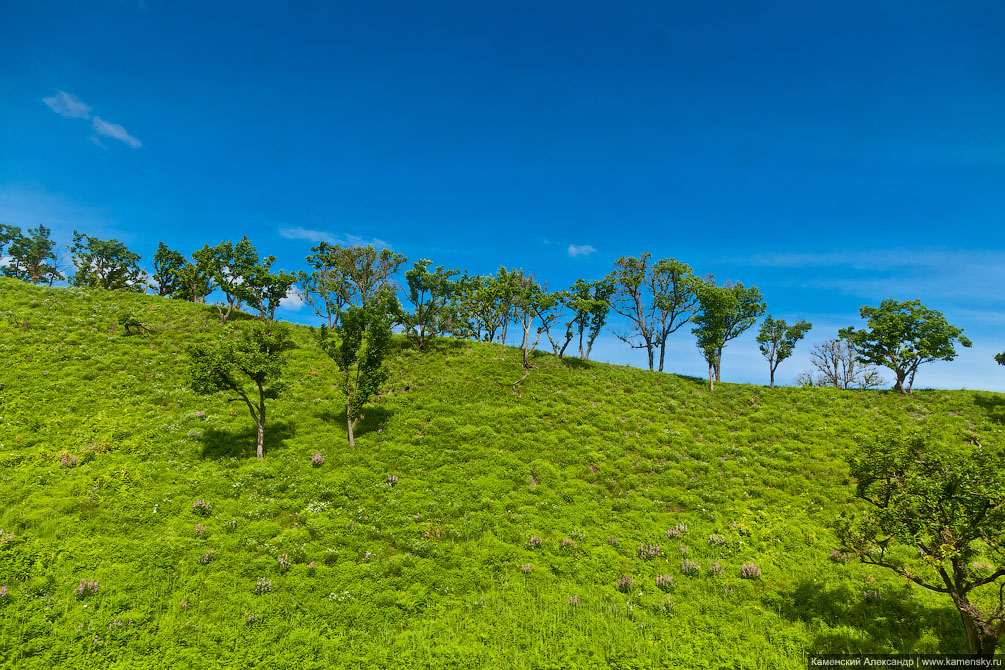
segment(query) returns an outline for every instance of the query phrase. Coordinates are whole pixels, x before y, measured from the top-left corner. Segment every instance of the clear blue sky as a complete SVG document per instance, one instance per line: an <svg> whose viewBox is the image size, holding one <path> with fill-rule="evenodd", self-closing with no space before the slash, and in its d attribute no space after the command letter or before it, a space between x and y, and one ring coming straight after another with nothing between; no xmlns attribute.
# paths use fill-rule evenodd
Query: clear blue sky
<svg viewBox="0 0 1005 670"><path fill-rule="evenodd" d="M786 382L806 368L809 345L834 336L838 327L859 324L858 307L888 298L919 299L965 329L975 344L953 363L923 367L916 385L1005 390L1005 372L990 357L1005 348L1005 2L634 2L345 2L237 3L97 0L90 2L3 2L0 19L0 221L26 228L44 222L64 244L73 230L124 240L149 263L159 240L184 252L245 234L288 269L298 269L314 240L379 241L404 254L476 272L522 266L554 287L604 275L618 256L646 251L687 261L697 272L760 286L775 317L811 319L816 326L778 376ZM725 381L764 382L768 372L750 334L727 347L722 368ZM705 373L690 334L682 331L671 344L669 369L688 374ZM606 335L598 345L598 359L641 365L643 357ZM289 310L286 317L310 323L305 311Z"/></svg>

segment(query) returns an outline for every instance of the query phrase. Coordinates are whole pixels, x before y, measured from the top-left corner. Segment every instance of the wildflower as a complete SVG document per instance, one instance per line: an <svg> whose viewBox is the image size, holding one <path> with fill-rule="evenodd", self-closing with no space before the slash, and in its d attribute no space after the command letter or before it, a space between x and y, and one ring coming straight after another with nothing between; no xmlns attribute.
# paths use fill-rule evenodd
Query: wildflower
<svg viewBox="0 0 1005 670"><path fill-rule="evenodd" d="M654 545L640 544L637 550L639 557L643 559L652 559L660 554L660 545Z"/></svg>
<svg viewBox="0 0 1005 670"><path fill-rule="evenodd" d="M618 579L618 588L620 591L627 592L631 590L634 585L634 581L631 577L623 576Z"/></svg>
<svg viewBox="0 0 1005 670"><path fill-rule="evenodd" d="M211 514L213 508L211 504L202 499L197 499L192 506L192 512L204 516Z"/></svg>
<svg viewBox="0 0 1005 670"><path fill-rule="evenodd" d="M608 536L607 541L611 546L617 547L619 543L618 542L617 538L613 536Z"/></svg>
<svg viewBox="0 0 1005 670"><path fill-rule="evenodd" d="M319 453L314 453L311 458L312 465L315 467L319 467L323 464L325 460L325 456Z"/></svg>
<svg viewBox="0 0 1005 670"><path fill-rule="evenodd" d="M655 582L657 587L664 591L668 591L675 585L673 576L667 575L659 574L656 578Z"/></svg>
<svg viewBox="0 0 1005 670"><path fill-rule="evenodd" d="M834 549L830 555L830 560L837 563L845 564L849 563L851 559L848 554L844 553L837 549Z"/></svg>
<svg viewBox="0 0 1005 670"><path fill-rule="evenodd" d="M259 578L253 591L256 594L262 594L266 593L271 592L272 588L272 584L270 580L268 580L264 578Z"/></svg>
<svg viewBox="0 0 1005 670"><path fill-rule="evenodd" d="M578 606L580 603L580 601L577 595L570 595L569 602L570 605L574 606Z"/></svg>
<svg viewBox="0 0 1005 670"><path fill-rule="evenodd" d="M761 579L761 571L757 566L752 563L745 563L741 565L741 578L748 579Z"/></svg>
<svg viewBox="0 0 1005 670"><path fill-rule="evenodd" d="M571 548L576 549L576 543L572 540L567 537L562 539L561 548Z"/></svg>
<svg viewBox="0 0 1005 670"><path fill-rule="evenodd" d="M712 534L709 538L708 542L711 546L716 547L724 547L726 544L726 540L722 535L716 534Z"/></svg>
<svg viewBox="0 0 1005 670"><path fill-rule="evenodd" d="M686 575L695 576L699 574L701 568L700 564L690 559L687 559L681 562L681 572Z"/></svg>
<svg viewBox="0 0 1005 670"><path fill-rule="evenodd" d="M531 565L529 564L522 564L520 567L521 571L525 574L529 574L531 571Z"/></svg>
<svg viewBox="0 0 1005 670"><path fill-rule="evenodd" d="M398 481L398 477L396 475L388 474L387 479L388 483L392 486L396 485Z"/></svg>
<svg viewBox="0 0 1005 670"><path fill-rule="evenodd" d="M97 593L99 588L99 582L95 580L81 579L79 585L74 591L75 595L82 597L88 594L88 593L93 594Z"/></svg>
<svg viewBox="0 0 1005 670"><path fill-rule="evenodd" d="M200 538L204 538L207 530L206 526L202 524L195 524L195 533L196 537Z"/></svg>
<svg viewBox="0 0 1005 670"><path fill-rule="evenodd" d="M525 546L530 549L538 548L542 545L542 540L538 537L536 535L532 535L526 543Z"/></svg>
<svg viewBox="0 0 1005 670"><path fill-rule="evenodd" d="M714 559L711 563L709 567L710 573L713 576L718 576L721 572L722 568L719 559Z"/></svg>
<svg viewBox="0 0 1005 670"><path fill-rule="evenodd" d="M878 589L874 590L865 590L863 593L866 600L873 601L877 601L882 599L881 590Z"/></svg>
<svg viewBox="0 0 1005 670"><path fill-rule="evenodd" d="M214 556L214 551L209 551L209 552L202 554L199 559L199 563L204 565L208 564L213 560Z"/></svg>
<svg viewBox="0 0 1005 670"><path fill-rule="evenodd" d="M280 556L279 555L278 560L279 566L281 570L285 570L289 568L291 564L291 561L288 554L284 554Z"/></svg>

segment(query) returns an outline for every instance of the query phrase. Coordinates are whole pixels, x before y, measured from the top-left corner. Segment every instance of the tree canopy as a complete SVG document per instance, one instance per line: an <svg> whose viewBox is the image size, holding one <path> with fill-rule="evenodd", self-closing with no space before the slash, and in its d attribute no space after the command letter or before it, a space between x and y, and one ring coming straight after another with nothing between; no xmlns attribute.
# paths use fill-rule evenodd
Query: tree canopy
<svg viewBox="0 0 1005 670"><path fill-rule="evenodd" d="M985 657L993 654L1005 629L1005 604L1002 591L996 583L1005 573L1005 449L981 445L974 437L964 443L915 430L906 434L881 437L861 445L851 460L851 474L856 482L856 495L868 505L863 512L843 515L836 528L843 547L868 564L884 567L925 588L949 596L959 611L972 653ZM977 559L990 558L994 565Z"/></svg>
<svg viewBox="0 0 1005 670"><path fill-rule="evenodd" d="M71 251L76 271L70 280L72 286L139 292L144 292L147 288L145 271L139 266L140 255L130 251L125 244L115 239L104 240L74 231Z"/></svg>
<svg viewBox="0 0 1005 670"><path fill-rule="evenodd" d="M971 347L971 341L963 335L963 330L950 324L941 312L927 308L918 300L900 302L892 299L886 299L877 307L862 306L859 311L862 319L868 319L867 329L860 330L850 327L839 330L839 337L855 343L861 361L890 368L896 374L894 389L909 395L912 391L915 375L920 365L937 360L952 361L956 355L954 340L964 347Z"/></svg>
<svg viewBox="0 0 1005 670"><path fill-rule="evenodd" d="M734 339L751 327L767 308L758 287L747 288L741 283L727 283L720 287L711 279L694 283L699 306L691 320L696 326L691 330L696 337L698 347L709 366L710 388L714 388L714 381L720 381L722 350L730 340Z"/></svg>
<svg viewBox="0 0 1005 670"><path fill-rule="evenodd" d="M762 323L756 339L761 352L768 361L770 370L770 388L774 388L774 379L776 370L779 364L791 356L798 341L812 328L812 324L803 319L789 326L783 318L776 320L769 314Z"/></svg>

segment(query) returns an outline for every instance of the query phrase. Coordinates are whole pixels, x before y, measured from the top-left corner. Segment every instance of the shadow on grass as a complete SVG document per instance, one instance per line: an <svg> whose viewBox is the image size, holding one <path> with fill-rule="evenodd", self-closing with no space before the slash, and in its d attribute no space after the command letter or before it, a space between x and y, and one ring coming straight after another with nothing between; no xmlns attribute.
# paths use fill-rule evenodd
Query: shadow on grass
<svg viewBox="0 0 1005 670"><path fill-rule="evenodd" d="M1005 394L994 393L974 392L974 403L987 411L990 419L995 422L1000 423L1005 423Z"/></svg>
<svg viewBox="0 0 1005 670"><path fill-rule="evenodd" d="M811 581L802 581L786 596L779 613L792 621L802 621L819 631L810 646L810 653L919 653L923 651L942 653L967 653L967 646L959 615L948 600L946 607L931 607L920 603L912 596L910 586L882 592L882 600L867 600L862 591L849 586L831 587ZM930 639L932 635L939 640L937 649L917 650L917 645L926 634ZM858 635L839 629L844 627L857 629Z"/></svg>
<svg viewBox="0 0 1005 670"><path fill-rule="evenodd" d="M356 438L369 433L374 433L383 428L394 412L384 407L376 406L369 406L364 409L363 415L355 427L354 434ZM348 429L344 408L341 412L334 410L327 410L318 415L322 420L338 428L348 441Z"/></svg>
<svg viewBox="0 0 1005 670"><path fill-rule="evenodd" d="M201 455L203 459L240 458L256 458L257 430L253 422L249 421L247 428L234 431L211 429L204 432L201 438L203 444ZM272 452L282 448L286 440L293 436L295 432L293 424L281 421L266 422L264 441L264 453L266 457Z"/></svg>

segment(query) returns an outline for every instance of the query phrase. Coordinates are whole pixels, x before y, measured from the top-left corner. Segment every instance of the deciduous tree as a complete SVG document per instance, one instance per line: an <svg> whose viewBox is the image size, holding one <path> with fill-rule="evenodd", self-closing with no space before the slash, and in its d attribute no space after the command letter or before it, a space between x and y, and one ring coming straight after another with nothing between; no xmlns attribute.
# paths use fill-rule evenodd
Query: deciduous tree
<svg viewBox="0 0 1005 670"><path fill-rule="evenodd" d="M719 288L710 277L708 280L697 281L693 284L698 298L698 308L691 319L695 326L692 330L696 337L698 347L709 366L710 389L714 390L714 381L720 381L722 350L729 341L737 337L751 327L765 310L766 306L758 287L747 288L741 283L727 283Z"/></svg>
<svg viewBox="0 0 1005 670"><path fill-rule="evenodd" d="M143 292L147 289L146 273L139 265L140 255L132 252L121 242L115 239L104 240L74 231L71 252L76 270L69 283L74 286L138 292Z"/></svg>
<svg viewBox="0 0 1005 670"><path fill-rule="evenodd" d="M568 290L564 294L562 300L571 313L571 320L566 323L566 339L558 353L559 357L563 356L568 345L578 336L578 346L580 358L584 360L589 359L593 344L606 323L610 308L610 301L615 288L610 278L590 282L580 279Z"/></svg>
<svg viewBox="0 0 1005 670"><path fill-rule="evenodd" d="M429 271L430 260L418 260L405 274L408 292L407 298L412 307L411 311L400 310L398 320L404 328L406 337L421 351L429 340L447 330L450 325L449 302L458 287L453 277L460 272L456 270L447 270L442 266L438 266L433 273Z"/></svg>
<svg viewBox="0 0 1005 670"><path fill-rule="evenodd" d="M388 287L372 296L365 306L351 305L339 315L333 328L321 327L317 332L318 343L325 353L333 359L338 370L337 383L346 400L346 421L350 446L355 446L355 429L365 406L387 378L388 373L383 363L391 344L391 326L397 302Z"/></svg>
<svg viewBox="0 0 1005 670"><path fill-rule="evenodd" d="M45 283L49 285L62 278L56 263L55 244L51 237L51 231L42 224L27 231L29 235L23 235L18 227L4 226L2 234L7 243L7 263L3 268L3 275L36 284Z"/></svg>
<svg viewBox="0 0 1005 670"><path fill-rule="evenodd" d="M775 320L771 315L767 315L762 323L756 340L762 353L769 363L770 375L770 388L774 388L774 380L776 369L781 362L791 356L798 341L812 328L812 324L803 319L790 326L783 319Z"/></svg>
<svg viewBox="0 0 1005 670"><path fill-rule="evenodd" d="M998 647L1005 628L1005 586L999 582L1005 575L1005 451L999 446L982 446L974 437L966 444L916 431L885 437L861 445L851 460L851 474L856 482L856 495L868 505L864 511L841 516L837 529L842 546L866 564L883 567L922 587L949 596L960 615L971 654L989 659Z"/></svg>
<svg viewBox="0 0 1005 670"><path fill-rule="evenodd" d="M816 371L816 376L811 372L803 372L795 381L804 386L832 387L844 390L877 388L883 384L883 380L874 367L861 360L853 343L846 340L834 339L814 345L809 359Z"/></svg>
<svg viewBox="0 0 1005 670"><path fill-rule="evenodd" d="M223 391L238 394L232 401L244 401L257 427L257 458L264 458L264 437L267 415L266 400L278 398L284 387L280 377L285 360L284 353L294 347L288 329L284 324L255 322L232 328L217 346L196 346L190 352L192 389L198 393L211 394Z"/></svg>
<svg viewBox="0 0 1005 670"><path fill-rule="evenodd" d="M964 347L971 347L971 341L963 335L963 330L948 323L942 313L925 307L917 300L901 302L888 298L878 307L860 307L860 316L867 320L868 329L858 330L852 327L844 328L839 331L839 337L854 343L862 361L890 368L894 373L896 379L894 389L907 394L911 394L916 371L920 365L937 360L952 361L956 355L954 340Z"/></svg>

